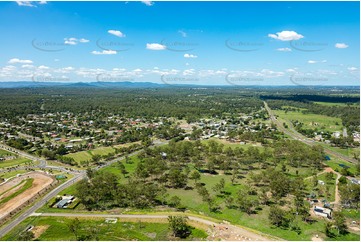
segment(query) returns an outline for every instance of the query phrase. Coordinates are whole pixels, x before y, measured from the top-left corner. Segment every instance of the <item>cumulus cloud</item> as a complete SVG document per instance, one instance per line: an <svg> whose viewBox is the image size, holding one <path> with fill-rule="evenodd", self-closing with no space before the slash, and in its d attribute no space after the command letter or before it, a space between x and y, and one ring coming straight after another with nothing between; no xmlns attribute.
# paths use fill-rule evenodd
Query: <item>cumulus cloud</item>
<svg viewBox="0 0 361 242"><path fill-rule="evenodd" d="M328 61L326 60L317 61L315 60L310 60L306 63L312 64L319 63L325 63Z"/></svg>
<svg viewBox="0 0 361 242"><path fill-rule="evenodd" d="M303 35L299 34L294 31L282 31L275 34L268 34L268 37L279 40L284 41L298 40L304 37Z"/></svg>
<svg viewBox="0 0 361 242"><path fill-rule="evenodd" d="M34 62L31 60L24 60L16 58L13 58L9 60L8 63L11 64L21 63L24 64L31 64Z"/></svg>
<svg viewBox="0 0 361 242"><path fill-rule="evenodd" d="M17 1L15 2L19 5L17 6L32 7L37 7L34 2L35 1ZM47 4L47 1L40 1L36 2L36 4L42 5Z"/></svg>
<svg viewBox="0 0 361 242"><path fill-rule="evenodd" d="M116 30L108 30L108 33L116 36L122 38L126 36L126 35L121 32L122 31Z"/></svg>
<svg viewBox="0 0 361 242"><path fill-rule="evenodd" d="M191 54L186 54L188 53L184 54L184 57L187 58L197 58L198 56Z"/></svg>
<svg viewBox="0 0 361 242"><path fill-rule="evenodd" d="M70 38L64 38L64 44L71 45L77 45L79 43L87 43L90 41L84 38L79 39L72 37Z"/></svg>
<svg viewBox="0 0 361 242"><path fill-rule="evenodd" d="M152 1L141 1L142 3L148 6L150 6L154 5L154 2Z"/></svg>
<svg viewBox="0 0 361 242"><path fill-rule="evenodd" d="M37 6L33 5L31 1L16 1L16 3L20 6L31 7L35 7Z"/></svg>
<svg viewBox="0 0 361 242"><path fill-rule="evenodd" d="M291 49L286 47L287 48L278 48L277 51L286 52L288 52L293 51Z"/></svg>
<svg viewBox="0 0 361 242"><path fill-rule="evenodd" d="M343 43L336 43L335 46L336 48L345 49L343 48L348 48L349 46L347 44Z"/></svg>
<svg viewBox="0 0 361 242"><path fill-rule="evenodd" d="M49 69L49 67L44 65L42 65L38 67L38 69L43 70Z"/></svg>
<svg viewBox="0 0 361 242"><path fill-rule="evenodd" d="M359 68L353 67L348 67L347 69L350 71L355 71Z"/></svg>
<svg viewBox="0 0 361 242"><path fill-rule="evenodd" d="M78 41L81 43L88 43L89 41L89 40L82 38Z"/></svg>
<svg viewBox="0 0 361 242"><path fill-rule="evenodd" d="M113 50L105 50L101 51L92 51L91 53L95 55L110 55L117 54L117 52Z"/></svg>
<svg viewBox="0 0 361 242"><path fill-rule="evenodd" d="M146 45L146 49L153 50L165 50L166 48L166 46L161 44L155 43L147 43Z"/></svg>

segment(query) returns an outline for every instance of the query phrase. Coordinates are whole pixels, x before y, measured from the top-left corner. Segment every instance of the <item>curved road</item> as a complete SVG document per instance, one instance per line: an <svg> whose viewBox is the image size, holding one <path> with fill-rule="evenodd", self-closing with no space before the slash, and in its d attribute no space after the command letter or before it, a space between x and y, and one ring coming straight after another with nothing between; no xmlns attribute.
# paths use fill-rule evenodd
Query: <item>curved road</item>
<svg viewBox="0 0 361 242"><path fill-rule="evenodd" d="M0 236L4 236L14 228L37 210L46 204L46 202L66 188L86 177L86 172L84 171L72 170L74 171L68 170L62 167L51 166L47 166L46 161L33 156L3 144L0 144L0 148L8 150L17 153L22 156L26 157L33 160L38 160L42 163L37 167L44 168L59 169L67 172L71 172L76 175L74 177L55 188L44 196L37 202L19 216L13 219L11 222L0 228ZM99 166L95 169L97 170L116 162L125 159L125 155L114 159L101 166ZM170 141L158 141L152 146L158 146L163 145L168 143ZM132 153L128 155L129 157L138 154L142 149Z"/></svg>
<svg viewBox="0 0 361 242"><path fill-rule="evenodd" d="M265 109L266 109L270 117L271 121L277 125L278 129L288 135L292 138L300 141L310 146L315 146L313 145L318 144L312 140L311 140L299 133L295 130L290 130L285 128L281 122L276 118L266 102L264 102ZM326 153L337 157L348 162L357 164L359 162L358 161L354 159L329 149L323 146L322 146L325 152Z"/></svg>

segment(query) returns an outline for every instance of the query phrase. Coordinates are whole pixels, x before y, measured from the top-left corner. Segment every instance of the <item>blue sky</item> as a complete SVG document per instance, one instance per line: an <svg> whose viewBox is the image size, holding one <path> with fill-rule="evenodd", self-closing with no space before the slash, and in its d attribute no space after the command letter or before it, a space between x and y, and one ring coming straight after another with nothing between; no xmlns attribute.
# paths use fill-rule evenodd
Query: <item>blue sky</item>
<svg viewBox="0 0 361 242"><path fill-rule="evenodd" d="M170 84L249 85L359 85L360 52L359 25L359 2L148 2L35 2L20 1L16 2L0 2L0 28L2 35L0 42L2 49L0 57L0 81L67 81L71 82L116 81L145 81Z"/></svg>

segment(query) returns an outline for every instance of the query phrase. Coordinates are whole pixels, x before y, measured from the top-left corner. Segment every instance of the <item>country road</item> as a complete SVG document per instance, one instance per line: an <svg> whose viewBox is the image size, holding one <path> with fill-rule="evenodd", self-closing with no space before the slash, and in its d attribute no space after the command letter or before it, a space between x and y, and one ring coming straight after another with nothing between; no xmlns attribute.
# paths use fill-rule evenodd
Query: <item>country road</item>
<svg viewBox="0 0 361 242"><path fill-rule="evenodd" d="M168 219L168 216L173 214L166 215L162 214L163 215L159 215L151 214L153 215L145 214L96 214L74 213L37 213L31 215L33 216L56 217L78 217L101 218L109 218L138 219L152 219L156 220L163 219ZM260 241L268 241L276 238L267 237L267 235L263 235L238 226L227 224L221 224L202 218L185 214L189 220L209 226L216 229L219 228L226 228L227 232L231 234L231 233L235 233L243 236L253 241L259 240Z"/></svg>
<svg viewBox="0 0 361 242"><path fill-rule="evenodd" d="M75 183L79 181L85 177L85 174L78 174L78 175L74 177L62 184L57 187L48 193L32 206L24 212L19 216L12 220L11 222L0 228L0 235L4 236L5 235L9 232L16 226L32 214L38 209L45 205L48 200L55 196L64 189Z"/></svg>
<svg viewBox="0 0 361 242"><path fill-rule="evenodd" d="M280 121L276 118L266 102L264 100L264 105L270 117L272 122L276 124L279 130L290 136L292 138L296 140L298 140L310 146L313 146L317 144L315 141L311 140L299 133L295 130L286 129ZM357 164L359 162L358 161L354 159L329 149L325 147L323 147L324 151L328 154L349 162Z"/></svg>
<svg viewBox="0 0 361 242"><path fill-rule="evenodd" d="M75 176L69 180L62 184L57 187L48 193L32 206L29 208L19 216L12 220L11 222L0 228L0 237L5 235L12 230L12 229L23 221L37 210L43 206L53 197L66 188L86 177L86 171L79 171L75 170L71 171L62 167L51 166L47 166L46 162L45 160L45 164L43 164L42 168L60 169L68 172L72 172ZM0 144L0 148L5 148L19 154L33 160L35 159L42 160L38 158L3 144ZM97 170L110 165L118 161L125 159L125 155L121 157L118 157L108 162L101 166L99 166L95 169ZM160 146L168 143L170 141L156 141L153 146ZM128 157L133 156L139 153L142 149L129 154Z"/></svg>

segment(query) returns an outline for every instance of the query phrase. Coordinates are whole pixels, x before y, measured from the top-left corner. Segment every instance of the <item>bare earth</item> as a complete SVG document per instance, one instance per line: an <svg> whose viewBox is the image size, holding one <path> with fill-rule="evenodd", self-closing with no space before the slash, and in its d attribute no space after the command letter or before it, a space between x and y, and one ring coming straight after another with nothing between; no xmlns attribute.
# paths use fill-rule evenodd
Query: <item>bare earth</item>
<svg viewBox="0 0 361 242"><path fill-rule="evenodd" d="M19 184L16 188L15 186L6 192L1 195L0 196L0 202L3 198L4 199L9 196L10 196L16 192L17 191L21 189L25 184L25 182L23 183L20 185Z"/></svg>
<svg viewBox="0 0 361 242"><path fill-rule="evenodd" d="M33 232L34 236L34 239L37 239L38 238L48 229L49 225L39 225L41 226L36 226L30 231Z"/></svg>
<svg viewBox="0 0 361 242"><path fill-rule="evenodd" d="M15 210L20 206L33 197L40 191L48 186L53 182L53 178L44 174L37 172L33 172L22 176L17 177L6 183L0 186L0 192L5 191L18 184L24 179L33 178L34 180L31 188L30 188L12 199L5 203L0 205L0 220L6 216L11 212Z"/></svg>

